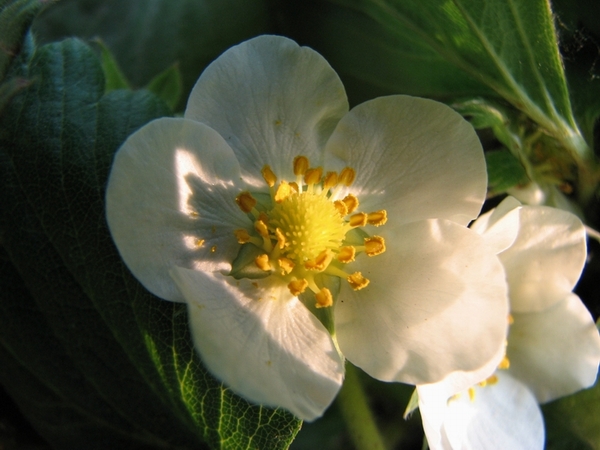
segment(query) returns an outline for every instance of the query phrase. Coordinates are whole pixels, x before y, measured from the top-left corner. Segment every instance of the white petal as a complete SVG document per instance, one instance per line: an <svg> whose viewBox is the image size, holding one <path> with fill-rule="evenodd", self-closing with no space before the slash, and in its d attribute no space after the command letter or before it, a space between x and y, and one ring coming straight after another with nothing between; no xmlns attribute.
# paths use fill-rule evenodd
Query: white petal
<svg viewBox="0 0 600 450"><path fill-rule="evenodd" d="M305 154L315 166L322 164L322 149L338 121L349 110L344 88L336 73L321 55L306 47L301 47L289 39L277 36L260 36L231 48L205 69L192 91L184 117L206 123L218 131L233 148L241 164L244 176L248 179L263 184L259 171L268 163L278 176L293 180L292 163L295 156Z"/></svg>
<svg viewBox="0 0 600 450"><path fill-rule="evenodd" d="M511 363L510 373L528 385L535 394L539 402L543 403L590 386L595 382L600 360L600 337L589 311L575 294L571 294L566 298L541 312L533 313L513 313L514 322L510 330L507 354Z"/></svg>
<svg viewBox="0 0 600 450"><path fill-rule="evenodd" d="M248 280L235 280L217 273L204 273L175 267L171 273L188 302L191 330L195 346L207 368L235 392L252 402L269 406L285 408L303 420L313 420L321 415L337 394L343 379L343 364L326 329L297 298L292 298L286 286L273 286L270 278L258 280L252 283Z"/></svg>
<svg viewBox="0 0 600 450"><path fill-rule="evenodd" d="M431 100L398 95L378 98L364 103L352 109L339 123L326 147L327 161L327 170L349 166L356 170L356 179L350 190L359 197L363 209L386 209L396 222L408 222L430 218L446 218L465 225L478 215L486 195L487 175L484 157L480 142L471 125L449 107Z"/></svg>
<svg viewBox="0 0 600 450"><path fill-rule="evenodd" d="M495 249L497 254L505 250L513 244L517 236L519 229L519 211L521 203L513 197L510 196L505 199L494 209L481 216L469 227L484 237L487 243Z"/></svg>
<svg viewBox="0 0 600 450"><path fill-rule="evenodd" d="M576 216L568 212L545 206L523 206L520 211L520 227L518 236L512 246L500 255L506 271L510 294L511 311L520 312L539 311L564 298L574 287L579 278L586 260L586 236L584 226Z"/></svg>
<svg viewBox="0 0 600 450"><path fill-rule="evenodd" d="M146 288L159 297L174 301L184 301L168 273L173 265L211 270L227 270L239 247L232 233L234 229L248 225L247 220L235 203L235 197L239 191L240 177L239 165L232 151L216 132L203 124L183 119L162 118L151 122L129 137L116 154L108 183L106 198L107 219L112 236L127 266Z"/></svg>
<svg viewBox="0 0 600 450"><path fill-rule="evenodd" d="M544 448L544 426L541 411L532 393L521 383L517 380L504 373L498 373L498 383L491 385L474 387L474 396L472 400L466 393L449 401L443 430L452 449L457 450L497 450L535 450Z"/></svg>
<svg viewBox="0 0 600 450"><path fill-rule="evenodd" d="M387 252L371 258L360 255L356 262L348 267L349 271L358 270L371 281L367 287L355 292L344 282L335 310L335 325L341 350L350 361L377 379L418 384L438 382L453 371L469 371L480 369L496 356L505 339L507 330L508 302L503 269L497 257L477 233L449 221L427 220L394 227L382 226L381 235L386 238Z"/></svg>

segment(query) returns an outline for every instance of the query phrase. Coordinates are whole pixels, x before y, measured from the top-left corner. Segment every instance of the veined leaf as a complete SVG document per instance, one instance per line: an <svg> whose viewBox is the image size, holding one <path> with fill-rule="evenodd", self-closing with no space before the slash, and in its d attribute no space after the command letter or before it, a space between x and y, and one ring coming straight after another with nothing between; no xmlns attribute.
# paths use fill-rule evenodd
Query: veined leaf
<svg viewBox="0 0 600 450"><path fill-rule="evenodd" d="M455 66L490 88L525 113L559 141L578 160L590 157L589 149L580 133L572 113L565 77L559 53L549 4L547 0L425 0L421 1L393 0L330 0L335 3L362 11L388 29L401 34L410 42L419 41Z"/></svg>
<svg viewBox="0 0 600 450"><path fill-rule="evenodd" d="M43 436L59 448L202 448L202 441L212 448L229 449L288 448L301 423L288 413L251 405L235 395L205 371L191 343L185 306L164 301L149 294L126 270L112 242L105 221L104 190L114 152L128 135L150 120L167 113L166 104L148 92L120 90L104 94L105 81L99 61L91 49L76 39L38 48L29 62L14 72L35 82L12 99L0 119L0 238L10 260L1 267L0 284L0 380Z"/></svg>

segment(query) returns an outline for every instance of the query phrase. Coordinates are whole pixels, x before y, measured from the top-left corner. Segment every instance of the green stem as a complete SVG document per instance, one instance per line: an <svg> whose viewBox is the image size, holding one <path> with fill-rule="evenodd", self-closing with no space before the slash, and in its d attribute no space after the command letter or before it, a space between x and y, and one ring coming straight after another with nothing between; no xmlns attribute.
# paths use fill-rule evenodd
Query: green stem
<svg viewBox="0 0 600 450"><path fill-rule="evenodd" d="M337 398L338 405L341 411L351 438L357 450L385 450L386 448L375 422L373 415L368 404L367 398L361 385L357 370L353 365L347 362L345 379L344 383Z"/></svg>

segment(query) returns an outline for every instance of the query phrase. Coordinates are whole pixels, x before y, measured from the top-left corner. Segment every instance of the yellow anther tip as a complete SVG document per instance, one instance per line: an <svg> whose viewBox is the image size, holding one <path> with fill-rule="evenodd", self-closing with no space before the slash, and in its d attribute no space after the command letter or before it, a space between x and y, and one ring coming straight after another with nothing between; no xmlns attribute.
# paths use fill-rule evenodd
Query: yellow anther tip
<svg viewBox="0 0 600 450"><path fill-rule="evenodd" d="M290 184L284 181L283 180L277 189L277 190L275 194L274 199L276 203L281 203L293 193Z"/></svg>
<svg viewBox="0 0 600 450"><path fill-rule="evenodd" d="M311 185L319 183L321 180L322 175L323 171L322 167L319 167L315 168L311 168L306 171L304 175L304 180L307 185Z"/></svg>
<svg viewBox="0 0 600 450"><path fill-rule="evenodd" d="M370 281L362 276L361 272L355 272L347 277L347 281L353 289L357 291L367 287Z"/></svg>
<svg viewBox="0 0 600 450"><path fill-rule="evenodd" d="M328 267L332 260L334 256L332 250L326 249L317 256L314 260L310 260L305 263L305 268L309 270L319 271L319 272L324 270Z"/></svg>
<svg viewBox="0 0 600 450"><path fill-rule="evenodd" d="M355 211L358 208L359 204L358 198L352 194L348 194L342 201L346 205L348 212L346 213L351 213Z"/></svg>
<svg viewBox="0 0 600 450"><path fill-rule="evenodd" d="M239 244L244 244L250 241L250 236L247 230L243 229L238 229L234 231L234 234Z"/></svg>
<svg viewBox="0 0 600 450"><path fill-rule="evenodd" d="M346 204L343 201L337 200L338 201L334 201L334 206L340 215L341 217L345 217L348 213L348 209Z"/></svg>
<svg viewBox="0 0 600 450"><path fill-rule="evenodd" d="M239 193L235 200L237 205L239 206L242 211L246 213L250 213L256 205L257 201L249 192L246 191Z"/></svg>
<svg viewBox="0 0 600 450"><path fill-rule="evenodd" d="M256 231L263 237L268 238L269 236L268 228L265 222L264 221L259 219L254 224Z"/></svg>
<svg viewBox="0 0 600 450"><path fill-rule="evenodd" d="M387 221L387 214L386 210L379 210L381 211L372 212L368 214L368 223L377 227L384 225Z"/></svg>
<svg viewBox="0 0 600 450"><path fill-rule="evenodd" d="M343 263L349 263L355 260L356 250L354 247L350 246L347 246L340 248L340 250L337 257L338 261L339 261Z"/></svg>
<svg viewBox="0 0 600 450"><path fill-rule="evenodd" d="M273 270L269 261L269 257L267 254L263 254L256 257L254 262L258 268L264 271L268 271Z"/></svg>
<svg viewBox="0 0 600 450"><path fill-rule="evenodd" d="M295 266L294 262L288 258L284 257L282 257L277 260L281 269L281 273L282 275L286 275L290 273L293 269Z"/></svg>
<svg viewBox="0 0 600 450"><path fill-rule="evenodd" d="M324 190L328 190L333 187L335 187L338 183L338 174L335 172L327 172L327 173L324 178L323 184L323 188Z"/></svg>
<svg viewBox="0 0 600 450"><path fill-rule="evenodd" d="M308 286L308 281L305 279L301 279L297 280L294 280L290 282L287 286L290 291L292 295L297 296L301 294L305 291Z"/></svg>
<svg viewBox="0 0 600 450"><path fill-rule="evenodd" d="M265 165L262 169L261 173L262 173L264 179L269 187L273 187L278 179L272 170L269 165Z"/></svg>
<svg viewBox="0 0 600 450"><path fill-rule="evenodd" d="M510 366L510 361L507 356L504 356L504 357L498 366L499 369L508 369Z"/></svg>
<svg viewBox="0 0 600 450"><path fill-rule="evenodd" d="M309 159L304 156L298 156L294 158L293 165L294 174L297 176L300 176L305 174L309 167Z"/></svg>
<svg viewBox="0 0 600 450"><path fill-rule="evenodd" d="M366 213L358 213L351 216L350 219L349 223L351 227L361 227L366 225L368 217Z"/></svg>
<svg viewBox="0 0 600 450"><path fill-rule="evenodd" d="M364 239L365 247L365 251L368 256L374 256L382 254L386 251L386 247L384 238L380 236L375 236Z"/></svg>
<svg viewBox="0 0 600 450"><path fill-rule="evenodd" d="M322 288L319 292L315 294L315 299L316 297L317 302L315 306L318 308L329 307L333 305L333 298L331 293L329 289L325 288Z"/></svg>
<svg viewBox="0 0 600 450"><path fill-rule="evenodd" d="M349 167L345 167L340 173L338 178L339 182L340 183L346 185L344 186L349 186L354 182L356 174L354 170L355 169L353 169Z"/></svg>

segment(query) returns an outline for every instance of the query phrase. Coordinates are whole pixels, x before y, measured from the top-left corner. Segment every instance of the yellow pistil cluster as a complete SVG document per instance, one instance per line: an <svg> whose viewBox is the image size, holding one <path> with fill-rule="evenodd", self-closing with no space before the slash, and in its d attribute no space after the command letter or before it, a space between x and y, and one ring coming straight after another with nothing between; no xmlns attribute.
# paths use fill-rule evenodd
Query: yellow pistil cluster
<svg viewBox="0 0 600 450"><path fill-rule="evenodd" d="M262 170L262 175L270 190L271 204L262 206L250 192L241 192L235 199L240 209L254 220L252 230L240 229L233 232L239 244L251 244L262 250L253 263L261 270L282 278L286 283L292 295L297 296L309 289L315 294L317 308L332 306L333 298L329 289L318 285L314 278L321 273L345 279L354 290L364 289L370 282L359 272L349 272L344 269L345 265L354 261L358 254L363 253L369 256L376 256L386 251L384 238L380 236L371 236L363 231L349 239L348 233L369 225L377 227L386 224L387 216L385 209L368 213L358 212L359 200L351 193L340 199L336 199L338 193L344 186L349 187L353 182L357 173L349 166L340 171L323 173L323 167L310 167L309 160L303 156L298 156L293 161L294 180L279 180L268 164ZM362 236L362 242L355 243L358 235Z"/></svg>

